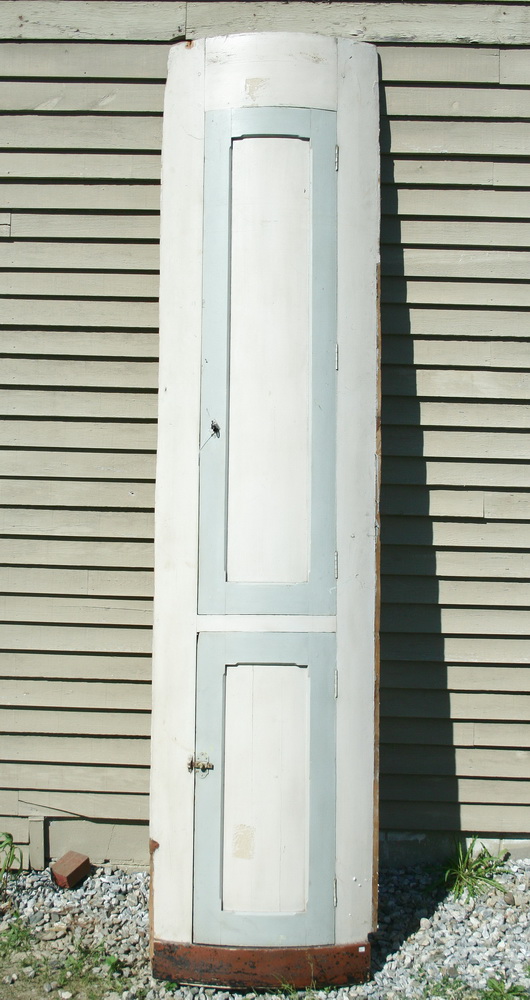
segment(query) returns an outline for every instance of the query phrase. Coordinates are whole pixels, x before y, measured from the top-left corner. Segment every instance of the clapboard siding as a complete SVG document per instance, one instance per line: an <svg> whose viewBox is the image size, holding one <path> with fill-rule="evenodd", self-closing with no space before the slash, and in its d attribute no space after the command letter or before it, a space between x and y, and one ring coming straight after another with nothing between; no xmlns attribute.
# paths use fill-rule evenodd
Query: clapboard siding
<svg viewBox="0 0 530 1000"><path fill-rule="evenodd" d="M382 484L382 826L390 830L472 830L484 834L525 834L529 823L530 678L528 528L530 515L527 431L530 421L530 234L529 10L519 3L194 3L66 2L35 2L0 6L0 253L3 363L0 390L2 477L0 561L2 674L0 741L4 761L0 811L26 852L31 848L30 819L44 815L58 819L50 838L60 848L59 822L78 816L77 834L99 844L93 823L145 824L147 819L151 599L157 369L159 188L163 89L170 43L177 38L250 30L317 30L377 42L381 69L383 467Z"/></svg>

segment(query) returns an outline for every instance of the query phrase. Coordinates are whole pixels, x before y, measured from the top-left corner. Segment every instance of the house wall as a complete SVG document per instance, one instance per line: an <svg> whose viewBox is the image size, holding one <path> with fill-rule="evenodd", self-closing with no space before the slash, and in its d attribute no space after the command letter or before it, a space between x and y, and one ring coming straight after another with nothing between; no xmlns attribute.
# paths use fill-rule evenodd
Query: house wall
<svg viewBox="0 0 530 1000"><path fill-rule="evenodd" d="M0 230L2 382L1 588L3 649L0 695L0 828L11 830L35 866L68 849L86 850L94 860L137 865L147 862L153 494L156 432L158 212L162 99L168 47L173 40L247 30L298 30L351 35L377 44L381 62L383 422L382 514L381 819L385 859L434 852L437 837L460 831L523 841L530 828L530 725L528 492L529 244L529 143L530 19L528 6L516 3L253 3L101 2L0 2Z"/></svg>

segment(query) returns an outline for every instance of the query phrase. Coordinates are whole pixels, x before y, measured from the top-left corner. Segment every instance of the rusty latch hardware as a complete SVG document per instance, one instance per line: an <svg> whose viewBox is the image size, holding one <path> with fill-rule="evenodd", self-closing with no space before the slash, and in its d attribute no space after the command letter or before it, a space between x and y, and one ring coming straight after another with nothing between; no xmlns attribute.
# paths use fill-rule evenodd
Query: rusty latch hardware
<svg viewBox="0 0 530 1000"><path fill-rule="evenodd" d="M191 774L194 770L200 772L202 776L206 776L207 772L214 769L214 765L210 762L207 753L200 753L195 757L191 756L188 761L188 769Z"/></svg>

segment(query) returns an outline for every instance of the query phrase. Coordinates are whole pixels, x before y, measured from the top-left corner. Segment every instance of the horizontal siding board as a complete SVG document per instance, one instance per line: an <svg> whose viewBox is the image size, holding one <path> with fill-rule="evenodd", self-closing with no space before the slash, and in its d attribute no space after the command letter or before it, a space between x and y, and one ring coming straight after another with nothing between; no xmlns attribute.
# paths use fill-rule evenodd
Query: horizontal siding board
<svg viewBox="0 0 530 1000"><path fill-rule="evenodd" d="M53 623L73 625L121 626L137 625L152 626L152 602L128 599L90 598L0 595L0 611L4 622L9 623L19 622L30 623L41 622L45 624ZM145 679L145 664L141 663L141 668L143 672L141 678L134 677L130 679ZM77 669L81 671L81 664L77 664Z"/></svg>
<svg viewBox="0 0 530 1000"><path fill-rule="evenodd" d="M467 187L467 189L426 187L406 188L383 185L381 191L383 213L415 217L444 216L465 218L469 217L491 219L528 219L530 212L528 191L477 188ZM0 204L4 204L2 189L0 184ZM11 207L11 199L5 202L5 208ZM71 207L84 207L80 204Z"/></svg>
<svg viewBox="0 0 530 1000"><path fill-rule="evenodd" d="M402 719L415 717L433 719L438 718L456 720L487 720L519 722L530 721L530 695L523 695L516 693L479 693L413 690L384 689L381 695L381 713L383 717L390 716ZM530 754L525 758L530 764Z"/></svg>
<svg viewBox="0 0 530 1000"><path fill-rule="evenodd" d="M482 83L499 83L501 71L501 53L495 48L472 48L455 46L451 48L414 45L384 45L378 49L383 81L411 83L415 82ZM504 79L505 84L513 81Z"/></svg>
<svg viewBox="0 0 530 1000"><path fill-rule="evenodd" d="M8 831L13 838L16 845L29 844L29 830L28 819L15 815L0 815L0 829ZM4 810L3 796L0 790L0 809ZM6 858L4 854L3 861Z"/></svg>
<svg viewBox="0 0 530 1000"><path fill-rule="evenodd" d="M477 461L467 462L436 461L423 459L386 457L383 464L384 471L383 475L385 483L404 484L416 483L420 485L433 486L501 487L528 488L530 484L530 471L527 464L512 464L505 462L489 463Z"/></svg>
<svg viewBox="0 0 530 1000"><path fill-rule="evenodd" d="M528 44L528 12L516 6L504 6L494 3L439 4L395 3L376 3L364 2L334 4L330 15L330 6L300 1L292 5L279 2L224 3L220 9L218 3L200 0L187 4L186 36L190 38L252 30L317 31L325 34L354 35L357 41L374 42L433 44L445 42L468 46L473 43L520 45Z"/></svg>
<svg viewBox="0 0 530 1000"><path fill-rule="evenodd" d="M530 85L530 71L528 61L528 48L518 49L511 47L508 50L499 52L499 83L503 85Z"/></svg>
<svg viewBox="0 0 530 1000"><path fill-rule="evenodd" d="M34 736L0 735L0 752L4 762L26 761L59 763L66 761L71 764L107 764L112 765L149 766L149 739L116 738L95 738L87 736L73 737L58 735L45 736L41 735Z"/></svg>
<svg viewBox="0 0 530 1000"><path fill-rule="evenodd" d="M530 254L524 251L476 250L457 249L453 250L435 249L384 248L382 256L382 270L385 275L404 275L408 277L477 278L485 278L508 279L512 281L527 280L530 270Z"/></svg>
<svg viewBox="0 0 530 1000"><path fill-rule="evenodd" d="M383 216L381 237L384 244L425 245L439 246L446 244L455 246L496 247L501 246L526 248L530 246L530 228L527 223L511 222L466 221L446 219L442 220L400 219L390 216Z"/></svg>
<svg viewBox="0 0 530 1000"><path fill-rule="evenodd" d="M433 775L431 779L418 775L412 776L395 774L391 776L381 776L381 793L383 799L406 802L416 801L421 802L454 802L457 796L460 803L497 804L530 805L530 786L528 782L515 780L444 777Z"/></svg>
<svg viewBox="0 0 530 1000"><path fill-rule="evenodd" d="M382 632L406 632L463 635L530 635L530 610L519 608L475 608L471 607L461 608L446 607L440 608L432 605L395 604L382 604Z"/></svg>
<svg viewBox="0 0 530 1000"><path fill-rule="evenodd" d="M478 549L472 552L434 549L429 545L414 545L392 544L388 543L382 547L382 573L422 576L466 577L508 579L512 578L529 579L530 575L529 561L525 551L486 551Z"/></svg>
<svg viewBox="0 0 530 1000"><path fill-rule="evenodd" d="M160 193L159 186L155 184L115 183L100 184L80 183L28 183L0 183L0 210L57 210L62 213L69 209L80 212L84 210L117 212L122 211L153 213L159 211L160 203ZM15 228L14 235L19 236L24 234Z"/></svg>
<svg viewBox="0 0 530 1000"><path fill-rule="evenodd" d="M526 493L486 493L484 501L484 515L486 518L509 519L530 519L530 494Z"/></svg>
<svg viewBox="0 0 530 1000"><path fill-rule="evenodd" d="M530 459L530 441L525 433L517 432L508 433L499 431L472 431L434 430L426 429L420 432L415 428L401 427L397 428L387 427L383 436L383 453L390 455L409 455L422 454L427 457L468 458L521 460Z"/></svg>
<svg viewBox="0 0 530 1000"><path fill-rule="evenodd" d="M527 156L530 148L530 125L526 122L506 122L489 120L486 129L482 122L462 122L455 120L390 120L388 124L390 136L390 151L394 154L425 153L438 155Z"/></svg>
<svg viewBox="0 0 530 1000"><path fill-rule="evenodd" d="M153 572L137 569L100 570L91 568L82 569L63 567L12 566L0 566L0 587L4 593L23 594L39 594L105 597L123 596L128 597L153 597Z"/></svg>
<svg viewBox="0 0 530 1000"><path fill-rule="evenodd" d="M77 356L117 359L127 358L130 360L140 358L150 360L158 358L158 337L153 333L139 333L135 331L115 332L103 331L95 333L90 331L21 330L0 331L0 350L2 354Z"/></svg>
<svg viewBox="0 0 530 1000"><path fill-rule="evenodd" d="M466 204L456 191L449 191L445 196L439 188L448 189L459 184L468 189L467 194L473 208L481 203L480 192L473 190L473 185L489 188L528 188L530 184L530 163L516 159L489 159L485 153L483 158L469 156L451 160L447 155L425 158L421 149L414 153L396 157L383 150L381 161L381 180L384 185L385 203L390 213L396 208L396 193L391 191L390 185L418 185L434 187L433 195L443 205L450 201L449 194L454 195L453 203L459 205ZM516 199L522 197L515 192L504 192L504 201L509 204L510 200L506 195L514 193ZM488 191L488 197L497 203L498 198L494 191ZM403 191L401 205L410 196ZM416 191L423 202L423 192L419 187ZM426 214L449 214L426 210ZM469 211L464 210L455 214L470 215Z"/></svg>
<svg viewBox="0 0 530 1000"><path fill-rule="evenodd" d="M128 423L108 422L91 423L84 421L45 420L35 421L29 420L6 420L0 424L0 446L27 448L78 448L81 441L86 449L108 449L128 451L154 451L156 447L156 425L146 422L132 422Z"/></svg>
<svg viewBox="0 0 530 1000"><path fill-rule="evenodd" d="M40 180L55 179L139 181L160 179L160 155L156 153L132 153L114 154L110 153L42 152L33 150L31 153L11 150L0 152L0 172L3 177L18 180L29 179Z"/></svg>
<svg viewBox="0 0 530 1000"><path fill-rule="evenodd" d="M486 548L527 549L530 545L530 525L523 523L500 523L495 521L484 523L446 521L424 518L387 516L383 520L383 541L393 545L418 545L449 546L457 548ZM470 559L470 571L473 564Z"/></svg>
<svg viewBox="0 0 530 1000"><path fill-rule="evenodd" d="M0 268L39 268L48 270L61 269L139 271L157 271L159 264L159 250L156 244L81 243L65 242L39 242L35 243L11 240L7 243L0 243Z"/></svg>
<svg viewBox="0 0 530 1000"><path fill-rule="evenodd" d="M397 745L386 745L381 748L381 770L383 774L425 774L456 775L464 777L519 778L528 778L530 764L530 752L521 750L517 752L503 749L465 748L423 747L421 753L414 749Z"/></svg>
<svg viewBox="0 0 530 1000"><path fill-rule="evenodd" d="M9 677L18 678L63 679L69 681L76 676L86 681L102 680L109 681L149 681L151 677L151 660L149 656L105 655L93 655L64 653L24 652L4 652L2 658L1 675L5 678Z"/></svg>
<svg viewBox="0 0 530 1000"><path fill-rule="evenodd" d="M496 664L428 663L393 661L385 660L382 669L382 681L385 688L393 688L434 689L491 692L501 692L530 693L530 668L527 664L520 666L514 665L500 666Z"/></svg>
<svg viewBox="0 0 530 1000"><path fill-rule="evenodd" d="M72 764L51 764L47 762L23 763L5 762L2 769L2 786L6 788L55 789L62 791L90 791L135 793L147 794L149 789L149 769L145 767L112 766L87 766Z"/></svg>
<svg viewBox="0 0 530 1000"><path fill-rule="evenodd" d="M385 576L382 580L382 598L386 603L397 602L422 603L440 605L495 607L530 607L530 583L525 581L495 580L432 579L428 580L422 577ZM517 683L522 683L518 678Z"/></svg>
<svg viewBox="0 0 530 1000"><path fill-rule="evenodd" d="M126 453L106 451L98 452L66 451L24 450L8 449L2 453L2 465L7 477L25 476L30 468L36 478L50 478L54 477L85 480L91 477L106 479L135 479L154 480L155 472L155 456L147 453Z"/></svg>
<svg viewBox="0 0 530 1000"><path fill-rule="evenodd" d="M486 305L507 307L512 306L530 308L530 284L522 283L477 281L421 280L385 277L381 285L381 297L383 302L406 302L422 304Z"/></svg>
<svg viewBox="0 0 530 1000"><path fill-rule="evenodd" d="M147 112L162 113L163 107L164 85L157 83L94 83L86 81L77 83L71 81L37 82L19 80L16 85L11 82L0 81L0 106L3 112L21 111L51 114L72 111L90 113L116 113L131 112L137 114ZM1 73L6 73L3 65Z"/></svg>
<svg viewBox="0 0 530 1000"><path fill-rule="evenodd" d="M41 650L72 651L102 653L150 653L152 644L151 629L146 627L103 627L75 625L64 625L59 628L52 625L34 624L23 623L18 625L0 624L0 649Z"/></svg>
<svg viewBox="0 0 530 1000"><path fill-rule="evenodd" d="M56 790L50 793L30 789L21 791L18 797L18 814L30 816L37 814L49 816L80 816L92 819L118 819L135 821L148 819L149 809L149 797L144 794L123 794L63 792Z"/></svg>
<svg viewBox="0 0 530 1000"><path fill-rule="evenodd" d="M104 567L142 569L153 569L153 547L151 543L126 541L110 541L102 542L86 540L82 541L53 538L52 539L20 538L0 539L0 563L6 565L35 567L48 565L58 567Z"/></svg>
<svg viewBox="0 0 530 1000"><path fill-rule="evenodd" d="M381 804L381 829L417 831L433 830L437 832L445 830L456 833L467 832L471 835L479 830L482 836L505 834L513 835L520 833L526 838L530 822L530 807L507 805L476 805L449 803L409 804L405 810L401 803L386 802Z"/></svg>
<svg viewBox="0 0 530 1000"><path fill-rule="evenodd" d="M471 746L525 748L530 748L530 723L466 722L456 722L451 719L409 718L384 717L381 721L381 742L399 744L455 746Z"/></svg>
<svg viewBox="0 0 530 1000"><path fill-rule="evenodd" d="M393 86L387 85L384 89L387 116L395 116L433 119L438 116L445 119L462 117L476 119L529 118L528 92L525 88L505 87L477 88L469 87L428 87Z"/></svg>
<svg viewBox="0 0 530 1000"><path fill-rule="evenodd" d="M45 115L31 114L0 116L0 146L4 149L74 149L148 151L161 151L161 115L139 115L129 116L94 114L79 115L67 114Z"/></svg>
<svg viewBox="0 0 530 1000"><path fill-rule="evenodd" d="M415 369L395 366L383 368L383 391L395 395L430 396L430 397L489 398L496 402L500 399L520 399L526 402L530 391L530 376L527 372L479 371L469 371L454 369Z"/></svg>
<svg viewBox="0 0 530 1000"><path fill-rule="evenodd" d="M95 79L100 78L107 80L124 78L135 79L166 80L169 46L160 44L137 44L134 48L134 58L131 58L131 48L122 44L107 43L100 45L92 41L84 43L77 40L72 42L56 41L49 43L26 40L24 45L7 41L0 43L0 63L4 77L35 78ZM486 60L478 60L481 66Z"/></svg>
<svg viewBox="0 0 530 1000"><path fill-rule="evenodd" d="M0 414L5 417L68 417L103 419L157 419L157 400L156 393L152 391L135 392L114 391L100 392L85 392L75 387L68 390L56 390L48 386L35 389L0 389Z"/></svg>
<svg viewBox="0 0 530 1000"><path fill-rule="evenodd" d="M35 325L37 317L41 326L78 326L81 318L83 327L103 327L140 328L144 327L156 329L158 324L158 302L136 301L130 300L114 301L102 299L88 299L80 300L74 297L69 299L51 298L6 298L0 298L3 323L7 325L19 325L25 327Z"/></svg>
<svg viewBox="0 0 530 1000"><path fill-rule="evenodd" d="M80 388L92 387L156 389L158 371L156 363L121 360L109 362L96 361L58 360L6 358L3 362L1 378L3 385L35 385ZM78 302L76 306L79 313L80 306Z"/></svg>
<svg viewBox="0 0 530 1000"><path fill-rule="evenodd" d="M126 736L149 736L151 724L150 712L129 710L123 712L115 711L110 708L103 711L94 710L86 711L79 711L55 708L51 705L43 708L27 708L20 706L13 708L0 708L0 731L7 733L41 733L45 734L57 732L76 735L80 733L89 733L93 735Z"/></svg>
<svg viewBox="0 0 530 1000"><path fill-rule="evenodd" d="M484 495L481 491L461 490L438 490L404 486L388 486L383 484L381 490L380 507L382 514L399 515L413 515L476 517L482 517L484 513Z"/></svg>
<svg viewBox="0 0 530 1000"><path fill-rule="evenodd" d="M2 500L5 505L23 507L35 506L65 508L154 508L154 484L129 482L117 482L46 480L40 479L37 485L33 479L3 479L1 491Z"/></svg>
<svg viewBox="0 0 530 1000"><path fill-rule="evenodd" d="M406 336L393 335L383 338L383 358L385 364L407 364L412 362L419 366L448 366L476 368L509 368L523 370L530 369L530 343L493 340L481 341L477 339L456 341L454 338L446 340L430 338L423 339Z"/></svg>
<svg viewBox="0 0 530 1000"><path fill-rule="evenodd" d="M11 238L60 239L80 240L84 239L101 240L105 239L124 240L158 240L160 231L160 220L158 214L95 214L89 215L76 212L65 214L59 212L33 213L29 212L19 213L15 211L11 216ZM119 199L122 193L121 189L115 189ZM70 193L73 200L75 197L75 188ZM100 186L93 189L97 195ZM102 206L95 205L96 210Z"/></svg>
<svg viewBox="0 0 530 1000"><path fill-rule="evenodd" d="M461 663L464 662L482 664L517 664L526 665L530 658L530 640L518 638L492 637L459 637L413 634L385 634L382 638L382 655L385 659L410 661L417 660Z"/></svg>
<svg viewBox="0 0 530 1000"><path fill-rule="evenodd" d="M148 712L150 707L150 685L145 683L97 682L90 682L67 680L53 680L3 679L0 695L0 703L7 708L25 708L72 709L112 711L118 715L121 712ZM59 721L63 714L58 712L56 717ZM8 724L3 731L9 731ZM60 726L55 731L61 731Z"/></svg>
<svg viewBox="0 0 530 1000"><path fill-rule="evenodd" d="M3 293L8 296L60 297L58 296L128 298L158 298L159 275L147 273L130 274L115 272L52 271L6 271L1 272L1 281Z"/></svg>
<svg viewBox="0 0 530 1000"><path fill-rule="evenodd" d="M383 331L388 334L409 334L413 336L441 336L445 338L452 336L464 337L503 337L507 338L530 337L530 320L527 311L480 308L476 309L450 308L423 308L419 306L408 307L402 304L394 304L390 306L383 304L381 310Z"/></svg>
<svg viewBox="0 0 530 1000"><path fill-rule="evenodd" d="M94 0L89 4L80 0L62 0L61 7L49 0L37 0L22 11L15 0L7 0L0 9L0 37L6 39L37 40L87 40L91 42L99 40L139 42L165 40L175 40L184 36L186 16L186 4L175 0L145 2L121 0Z"/></svg>
<svg viewBox="0 0 530 1000"><path fill-rule="evenodd" d="M530 427L530 406L527 402L514 404L482 402L477 403L453 401L444 402L394 397L387 397L383 400L382 411L383 424L392 425L408 425L418 427L422 426L491 428L499 430L510 428L526 429Z"/></svg>

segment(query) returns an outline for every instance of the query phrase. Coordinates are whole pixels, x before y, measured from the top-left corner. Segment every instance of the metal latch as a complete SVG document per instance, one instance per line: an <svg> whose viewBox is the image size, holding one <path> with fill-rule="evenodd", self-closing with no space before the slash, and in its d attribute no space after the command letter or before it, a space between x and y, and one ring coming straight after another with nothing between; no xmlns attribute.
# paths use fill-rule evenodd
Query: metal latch
<svg viewBox="0 0 530 1000"><path fill-rule="evenodd" d="M194 771L199 771L203 777L210 771L214 769L214 765L210 762L207 753L198 753L196 757L191 756L188 761L188 769L191 774Z"/></svg>

